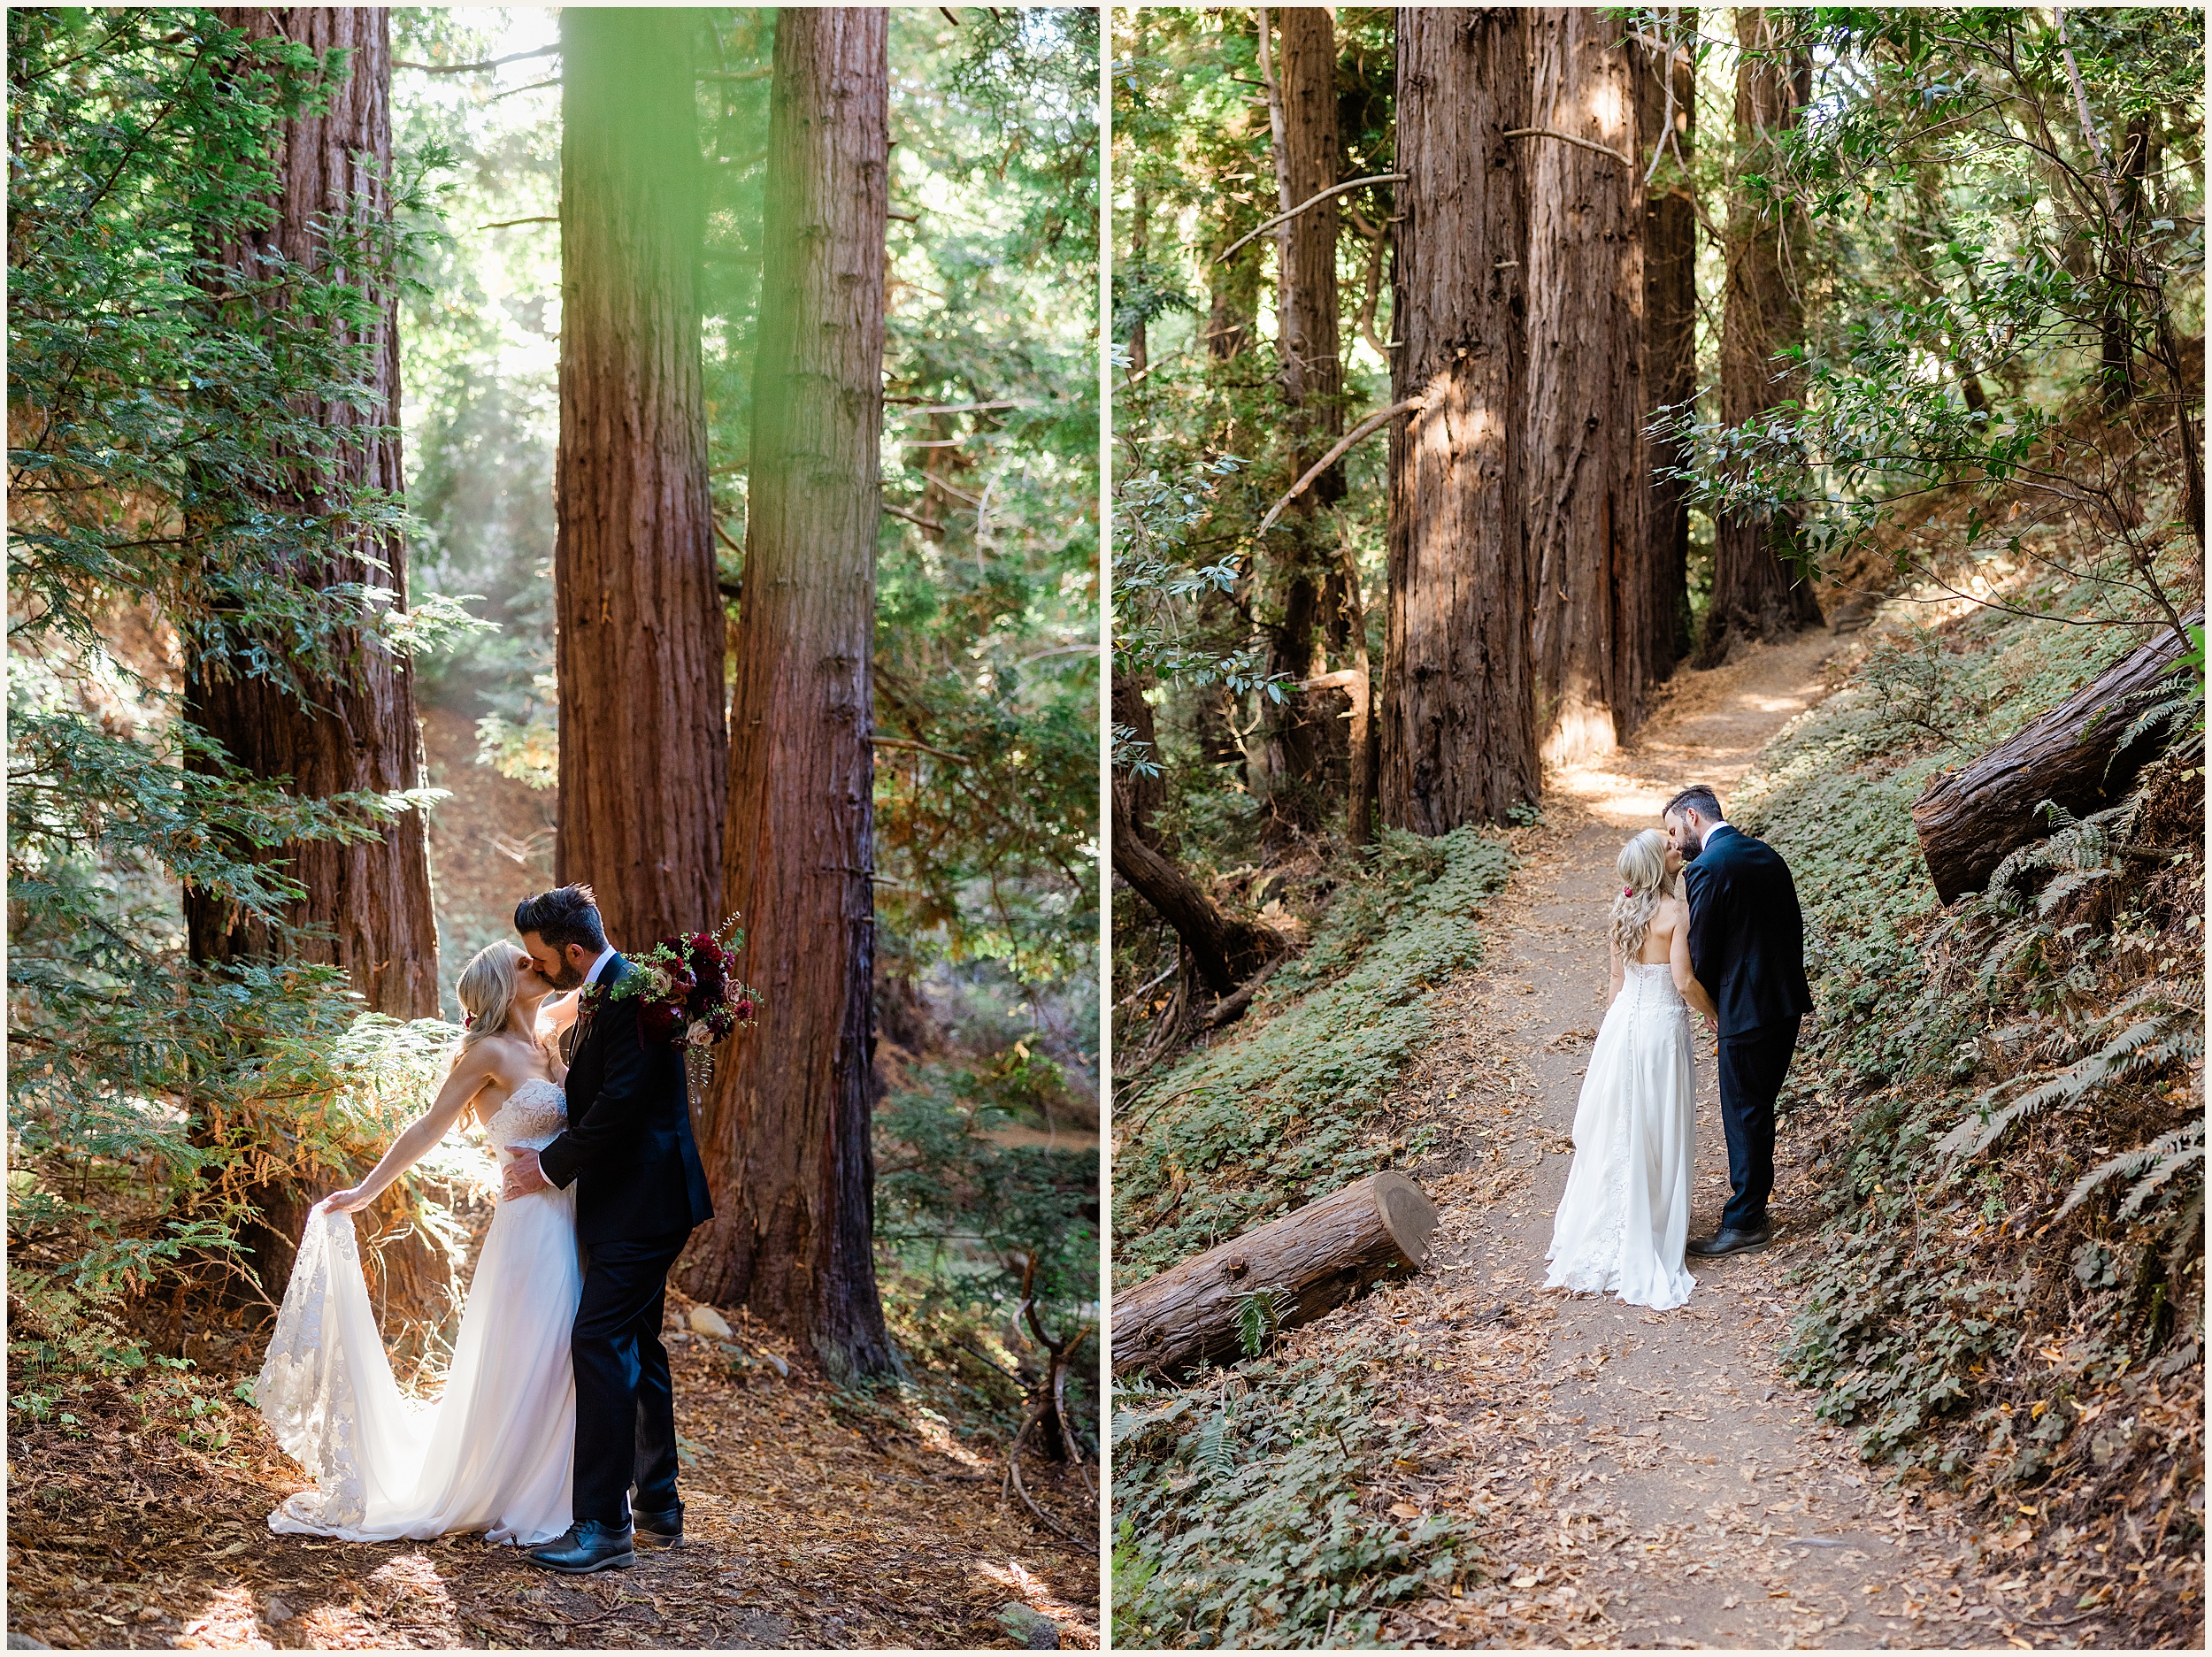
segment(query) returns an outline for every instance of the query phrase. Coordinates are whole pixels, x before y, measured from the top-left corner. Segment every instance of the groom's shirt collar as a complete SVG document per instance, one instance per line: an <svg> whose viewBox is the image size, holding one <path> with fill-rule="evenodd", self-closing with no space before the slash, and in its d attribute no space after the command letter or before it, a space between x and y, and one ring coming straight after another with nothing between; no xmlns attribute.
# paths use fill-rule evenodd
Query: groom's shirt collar
<svg viewBox="0 0 2212 1657"><path fill-rule="evenodd" d="M603 948L585 975L585 986L588 987L595 983L609 963L614 959L618 951L610 944Z"/></svg>

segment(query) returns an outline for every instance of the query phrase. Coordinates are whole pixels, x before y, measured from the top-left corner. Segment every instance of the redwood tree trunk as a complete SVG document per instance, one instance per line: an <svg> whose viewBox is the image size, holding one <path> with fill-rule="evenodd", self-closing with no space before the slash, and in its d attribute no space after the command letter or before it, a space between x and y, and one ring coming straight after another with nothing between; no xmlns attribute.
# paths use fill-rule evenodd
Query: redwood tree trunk
<svg viewBox="0 0 2212 1657"><path fill-rule="evenodd" d="M350 671L332 676L292 662L302 696L213 662L190 664L184 716L255 777L289 776L300 795L399 791L421 786L421 741L408 663L359 638L341 644ZM347 55L345 78L334 83L326 112L286 125L272 223L248 241L216 249L222 264L246 272L267 251L318 272L338 276L324 225L356 214L378 221L390 213L389 14L365 8L251 8L219 12L223 26ZM298 955L342 967L371 1009L399 1018L434 1017L439 1010L437 947L423 817L410 811L369 843L301 842L281 848L280 867L305 890L285 919L311 934ZM396 291L388 291L364 340L375 364L373 408L327 403L314 411L333 434L326 451L297 461L291 490L268 502L273 510L311 516L334 510L357 487L403 493ZM383 1241L389 1201L364 1216L364 1252L379 1277L380 1307L394 1291L407 1315L435 1314L451 1277L444 1253L419 1235ZM244 1235L265 1287L275 1293L287 1279L308 1208L320 1193L279 1183L248 1187L263 1223ZM393 609L407 608L405 545L399 536L364 536L338 555L302 564L293 573L306 589L351 582L388 593ZM188 888L184 901L190 957L209 963L265 958L280 948L270 930Z"/></svg>
<svg viewBox="0 0 2212 1657"><path fill-rule="evenodd" d="M290 695L266 678L234 674L224 664L194 663L188 679L185 715L255 777L290 777L298 794L315 798L351 791L394 792L421 786L421 741L408 663L366 641L349 650L353 671L333 678L294 664L306 695ZM316 50L345 50L349 73L334 85L326 113L290 122L284 130L274 220L249 242L219 249L223 264L246 271L265 249L319 272L333 272L324 221L362 211L377 219L388 215L391 146L388 13L363 8L240 9L218 12L223 23L257 38L277 34ZM286 919L327 934L298 953L342 967L372 1009L400 1018L434 1016L438 1009L437 950L423 817L410 811L370 843L302 842L283 848L282 869L305 889ZM289 495L270 503L276 510L312 515L329 510L356 487L403 493L396 291L388 291L365 340L377 364L373 409L328 403L314 411L334 436L324 455L302 457ZM393 535L362 538L348 551L296 571L303 588L352 583L390 593L393 609L406 609L405 543ZM195 961L225 962L271 955L276 946L267 929L187 888L188 947Z"/></svg>
<svg viewBox="0 0 2212 1657"><path fill-rule="evenodd" d="M1333 197L1286 221L1276 229L1279 350L1282 390L1289 418L1293 479L1302 475L1343 433L1343 411L1336 255L1340 215ZM1336 182L1340 142L1335 88L1336 53L1331 14L1325 6L1293 6L1276 11L1281 48L1272 95L1278 212L1290 211ZM1316 546L1317 515L1344 490L1340 466L1325 474L1294 503L1271 542L1272 586L1282 612L1271 643L1269 671L1302 680L1322 668L1315 651L1322 622L1321 588L1331 548ZM1270 711L1260 762L1277 819L1311 827L1319 820L1313 798L1335 728L1327 699L1294 689Z"/></svg>
<svg viewBox="0 0 2212 1657"><path fill-rule="evenodd" d="M1400 204L1394 313L1402 345L1394 362L1394 399L1425 395L1426 406L1394 427L1390 455L1388 615L1381 713L1380 814L1392 825L1434 835L1470 822L1502 820L1510 806L1537 800L1540 780L1528 629L1530 608L1518 423L1522 398L1526 209L1521 161L1505 131L1529 125L1526 14L1512 9L1423 7L1398 11L1398 157Z"/></svg>
<svg viewBox="0 0 2212 1657"><path fill-rule="evenodd" d="M1532 646L1538 678L1540 748L1545 760L1562 763L1611 751L1640 717L1647 680L1646 464L1641 426L1647 403L1640 363L1644 315L1641 171L1548 136L1521 139L1530 206L1525 266L1529 309L1525 418L1526 513L1533 583ZM1633 76L1618 17L1598 8L1545 8L1530 12L1532 60L1531 125L1578 137L1627 157L1636 150Z"/></svg>
<svg viewBox="0 0 2212 1657"><path fill-rule="evenodd" d="M808 1342L834 1376L882 1373L896 1365L880 1309L872 1257L873 1170L868 1092L873 1042L872 670L888 165L887 13L878 8L784 9L776 27L750 497L733 698L724 908L741 911L749 934L747 977L764 994L763 1026L726 1047L700 1134L717 1212L695 1247L687 1282L693 1295L753 1311Z"/></svg>
<svg viewBox="0 0 2212 1657"><path fill-rule="evenodd" d="M1644 225L1645 321L1643 356L1647 423L1657 408L1687 403L1697 390L1695 338L1696 208L1694 184L1683 169L1694 158L1695 73L1686 45L1666 55L1637 48L1638 155L1647 169L1653 150L1664 143L1668 152L1647 199ZM1685 457L1678 442L1647 438L1651 479L1645 506L1646 662L1652 681L1664 681L1692 646L1688 591L1689 513L1685 486L1657 475L1661 468L1679 465ZM1685 31L1694 27L1695 12L1680 13Z"/></svg>
<svg viewBox="0 0 2212 1657"><path fill-rule="evenodd" d="M690 47L698 15L689 10L570 8L563 12L563 325L555 555L560 744L557 877L592 884L611 937L636 947L670 932L710 928L720 918L721 817L727 753L723 712L726 633L713 551L695 279L702 219Z"/></svg>
<svg viewBox="0 0 2212 1657"><path fill-rule="evenodd" d="M1795 395L1798 375L1775 358L1803 338L1802 301L1786 261L1804 246L1805 225L1785 210L1762 209L1740 185L1731 198L1721 364L1723 418L1731 426L1743 425ZM1724 512L1717 521L1713 586L1699 654L1700 665L1717 665L1738 639L1775 640L1822 618L1811 587L1791 562L1798 530L1794 518L1786 514L1769 519ZM1793 125L1809 95L1809 61L1801 53L1784 62L1772 54L1781 27L1761 8L1738 8L1735 16L1740 50L1735 99L1738 173L1778 173L1777 138Z"/></svg>

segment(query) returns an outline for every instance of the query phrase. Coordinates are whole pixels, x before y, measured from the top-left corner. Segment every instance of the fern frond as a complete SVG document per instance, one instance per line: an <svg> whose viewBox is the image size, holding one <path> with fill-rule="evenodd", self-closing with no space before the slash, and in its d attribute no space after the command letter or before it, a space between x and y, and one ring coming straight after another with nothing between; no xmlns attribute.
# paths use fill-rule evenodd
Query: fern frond
<svg viewBox="0 0 2212 1657"><path fill-rule="evenodd" d="M2169 739L2202 727L2204 699L2203 684L2193 672L2184 671L2155 687L2163 694L2143 708L2124 733L2114 756L2116 762L2141 735L2162 731Z"/></svg>
<svg viewBox="0 0 2212 1657"><path fill-rule="evenodd" d="M2107 866L2062 872L2047 885L2039 897L2037 905L2039 916L2047 917L2068 895L2117 875L2121 871Z"/></svg>
<svg viewBox="0 0 2212 1657"><path fill-rule="evenodd" d="M1291 1297L1280 1286L1258 1287L1238 1297L1235 1316L1240 1345L1248 1357L1258 1356L1281 1328L1292 1304Z"/></svg>
<svg viewBox="0 0 2212 1657"><path fill-rule="evenodd" d="M1210 1417L1201 1431L1194 1457L1197 1469L1211 1479L1225 1479L1233 1475L1237 1463L1229 1435L1230 1423L1229 1407L1224 1404Z"/></svg>
<svg viewBox="0 0 2212 1657"><path fill-rule="evenodd" d="M2120 1208L2121 1218L2132 1218L2154 1192L2192 1162L2201 1162L2205 1155L2205 1125L2201 1117L2151 1142L2108 1159L2078 1180L2054 1218L2062 1218L2111 1179L2143 1174Z"/></svg>
<svg viewBox="0 0 2212 1657"><path fill-rule="evenodd" d="M2101 1022L2105 1031L2147 1005L2156 1005L2160 1010L2127 1024L2096 1051L2060 1073L2028 1088L1993 1112L1990 1106L2021 1083L2015 1078L1986 1090L1974 1101L1975 1111L1939 1141L1935 1148L1940 1156L1978 1156L2016 1124L2056 1105L2072 1109L2113 1084L2203 1056L2202 986L2162 979L2138 987Z"/></svg>

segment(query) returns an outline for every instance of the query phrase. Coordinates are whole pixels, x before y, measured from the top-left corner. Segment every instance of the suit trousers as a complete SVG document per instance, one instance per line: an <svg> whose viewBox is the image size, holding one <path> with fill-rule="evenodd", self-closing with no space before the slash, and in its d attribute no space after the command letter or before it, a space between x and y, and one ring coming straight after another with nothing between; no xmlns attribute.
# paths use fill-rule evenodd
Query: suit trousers
<svg viewBox="0 0 2212 1657"><path fill-rule="evenodd" d="M1768 1224L1767 1205L1773 1184L1774 1106L1793 1054L1801 1019L1794 1017L1719 1039L1718 1075L1722 1116L1728 1153L1732 1194L1719 1223L1724 1230L1756 1231Z"/></svg>
<svg viewBox="0 0 2212 1657"><path fill-rule="evenodd" d="M687 1241L688 1230L655 1238L616 1239L588 1245L588 1263L571 1339L577 1405L572 1517L618 1526L629 1522L629 1490L635 1485L641 1507L656 1513L675 1507L678 1457L669 1361L659 1335L664 1311L666 1276Z"/></svg>

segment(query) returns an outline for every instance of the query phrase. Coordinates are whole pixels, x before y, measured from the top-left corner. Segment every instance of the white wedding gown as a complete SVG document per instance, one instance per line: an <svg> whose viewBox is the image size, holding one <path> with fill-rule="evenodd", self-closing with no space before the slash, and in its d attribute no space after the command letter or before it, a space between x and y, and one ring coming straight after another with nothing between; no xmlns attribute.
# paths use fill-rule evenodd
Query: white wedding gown
<svg viewBox="0 0 2212 1657"><path fill-rule="evenodd" d="M1587 1068L1572 1131L1575 1155L1555 1224L1547 1287L1617 1294L1625 1302L1666 1310L1684 1304L1696 1285L1684 1264L1691 1194L1695 1122L1693 1055L1687 1011L1667 963L1626 964L1624 986L1605 1016Z"/></svg>
<svg viewBox="0 0 2212 1657"><path fill-rule="evenodd" d="M569 1343L583 1277L575 1230L573 1190L549 1189L498 1206L478 1260L442 1398L427 1406L404 1398L396 1384L369 1300L350 1215L317 1208L311 1214L257 1389L257 1404L281 1445L317 1482L269 1514L271 1530L373 1541L486 1530L491 1542L531 1545L557 1537L571 1526L575 1394ZM533 1080L514 1090L486 1128L503 1170L511 1147L544 1147L566 1126L564 1093L551 1081Z"/></svg>

